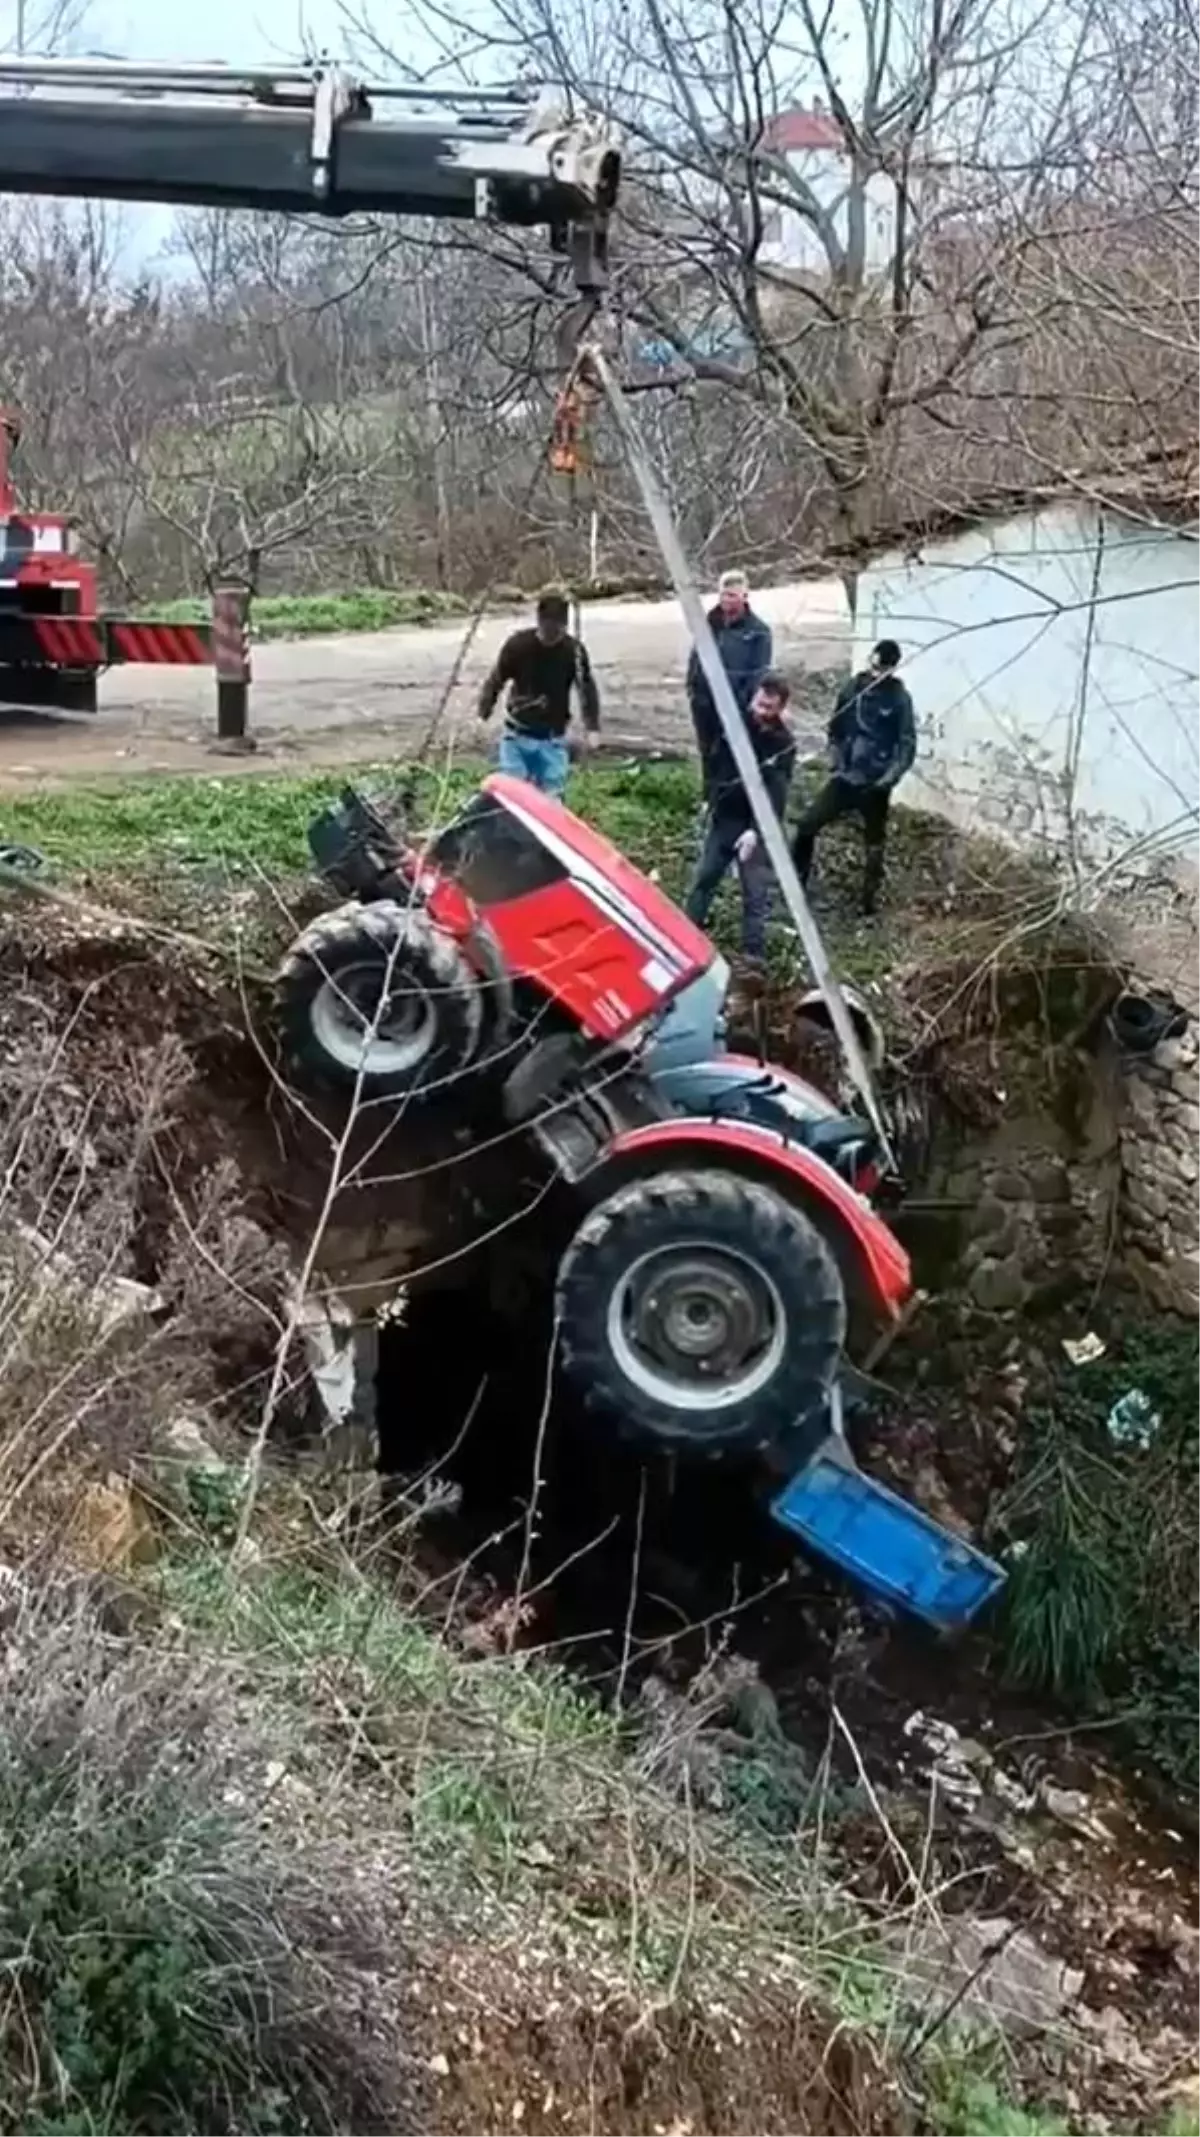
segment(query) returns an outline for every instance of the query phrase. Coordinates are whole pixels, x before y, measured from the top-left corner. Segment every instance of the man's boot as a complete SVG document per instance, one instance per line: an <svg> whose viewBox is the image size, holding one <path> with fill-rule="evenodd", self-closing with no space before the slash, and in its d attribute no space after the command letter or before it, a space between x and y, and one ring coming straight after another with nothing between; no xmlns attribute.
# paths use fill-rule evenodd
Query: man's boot
<svg viewBox="0 0 1200 2137"><path fill-rule="evenodd" d="M792 858L801 887L807 894L814 856L815 840L801 834L796 837L792 846Z"/></svg>
<svg viewBox="0 0 1200 2137"><path fill-rule="evenodd" d="M883 877L884 855L883 848L870 846L866 850L861 910L863 917L873 917L877 912Z"/></svg>

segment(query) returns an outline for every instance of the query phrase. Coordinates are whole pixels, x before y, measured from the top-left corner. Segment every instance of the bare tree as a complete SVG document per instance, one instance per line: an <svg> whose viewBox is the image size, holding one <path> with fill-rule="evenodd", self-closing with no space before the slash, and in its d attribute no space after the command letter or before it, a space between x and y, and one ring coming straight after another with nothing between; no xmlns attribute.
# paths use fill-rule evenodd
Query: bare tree
<svg viewBox="0 0 1200 2137"><path fill-rule="evenodd" d="M69 53L76 48L89 11L89 0L7 0L0 8L0 52Z"/></svg>
<svg viewBox="0 0 1200 2137"><path fill-rule="evenodd" d="M883 534L970 511L983 499L1077 476L1086 487L1195 431L1197 245L1194 0L1151 0L1135 27L1112 0L861 0L849 29L817 0L642 0L597 19L576 0L480 0L474 25L419 0L451 73L538 74L623 119L632 142L612 299L633 379L676 388L643 399L644 420L691 552L700 563L734 550L762 573L839 559L852 585L856 557ZM563 274L536 238L474 226L358 224L334 229L288 219L192 213L178 219L170 277L121 277L119 218L101 209L38 204L0 208L0 377L26 415L23 473L30 496L72 512L122 600L203 588L233 570L272 590L429 583L464 589L587 572L596 512L602 575L641 580L658 571L619 452L598 425L591 483L538 485L559 369Z"/></svg>
<svg viewBox="0 0 1200 2137"><path fill-rule="evenodd" d="M570 0L485 0L473 21L421 0L422 17L453 70L515 74L519 63L569 96L618 114L631 140L632 179L623 208L617 303L629 347L709 399L736 396L753 460L768 426L788 471L781 518L853 553L884 523L960 505L982 489L1034 477L1038 464L1121 438L1119 399L1129 386L1131 334L1166 302L1163 275L1181 288L1194 250L1195 160L1186 107L1195 62L1189 0L1153 0L1159 15L1136 35L1110 0L862 0L851 21L824 0L642 0L600 16ZM1123 285L1108 269L1100 202L1120 186L1134 269L1138 217L1158 215L1154 291L1145 288L1144 261ZM1177 413L1179 368L1161 364L1139 382L1140 417L1153 390ZM1077 383L1072 435L1043 417ZM1171 85L1170 151L1147 90ZM1163 227L1163 182L1170 171L1181 225ZM493 248L530 276L528 251L500 237ZM383 25L356 15L355 33L386 50ZM1086 319L1088 347L1106 359L1072 376ZM554 295L551 279L534 267L543 296Z"/></svg>

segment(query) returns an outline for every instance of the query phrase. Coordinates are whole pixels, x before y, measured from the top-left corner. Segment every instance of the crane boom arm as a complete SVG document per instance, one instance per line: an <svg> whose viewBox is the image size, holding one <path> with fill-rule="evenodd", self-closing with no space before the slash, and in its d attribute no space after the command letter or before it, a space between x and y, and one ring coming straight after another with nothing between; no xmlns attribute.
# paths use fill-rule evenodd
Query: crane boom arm
<svg viewBox="0 0 1200 2137"><path fill-rule="evenodd" d="M521 92L451 94L365 81L332 64L297 71L0 57L0 192L346 216L357 213L488 220L515 226L548 228L552 247L571 256L577 287L590 294L605 284L608 223L620 183L620 138L604 121L535 105Z"/></svg>

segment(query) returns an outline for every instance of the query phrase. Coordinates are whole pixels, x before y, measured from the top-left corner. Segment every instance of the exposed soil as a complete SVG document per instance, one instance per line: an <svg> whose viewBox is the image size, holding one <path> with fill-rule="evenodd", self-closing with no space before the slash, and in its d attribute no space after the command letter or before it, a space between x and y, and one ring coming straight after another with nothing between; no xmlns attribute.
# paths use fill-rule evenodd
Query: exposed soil
<svg viewBox="0 0 1200 2137"><path fill-rule="evenodd" d="M496 1954L431 1952L414 1975L421 1985L409 2018L410 2036L429 2051L415 2061L423 2128L455 2137L483 2132L622 2132L627 2137L688 2137L704 2131L739 2137L785 2131L799 2137L897 2137L913 2126L912 2105L860 2038L829 2034L826 2019L784 1994L741 2009L735 1989L726 2007L700 2009L677 2001L653 2015L616 1993L602 2003L532 1944Z"/></svg>
<svg viewBox="0 0 1200 2137"><path fill-rule="evenodd" d="M294 1105L276 1059L267 971L260 965L238 972L222 951L161 926L33 904L0 934L0 1057L7 1069L6 1115L35 1087L43 1113L60 1118L64 1139L87 1132L83 1204L71 1172L76 1209L103 1191L109 1171L124 1167L154 1094L153 1162L147 1169L137 1237L142 1276L153 1281L170 1224L169 1195L185 1210L195 1207L224 1169L246 1218L294 1246L306 1242L325 1197L331 1159L341 1128L336 1106ZM424 1120L408 1129L389 1118L387 1135L365 1108L361 1134L343 1150L339 1172L346 1185L328 1213L333 1226L370 1226L385 1206L389 1217L453 1235L458 1201L469 1204L479 1170L461 1163L461 1138ZM280 939L291 933L291 921L279 918Z"/></svg>

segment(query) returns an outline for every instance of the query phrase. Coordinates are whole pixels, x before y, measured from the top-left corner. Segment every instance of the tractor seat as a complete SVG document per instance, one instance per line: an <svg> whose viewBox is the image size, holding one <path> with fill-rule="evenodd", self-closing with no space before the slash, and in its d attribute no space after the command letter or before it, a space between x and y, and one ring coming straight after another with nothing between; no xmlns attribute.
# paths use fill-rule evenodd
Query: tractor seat
<svg viewBox="0 0 1200 2137"><path fill-rule="evenodd" d="M760 1082L737 1087L719 1097L712 1105L713 1116L752 1121L784 1133L841 1173L848 1154L854 1149L874 1151L874 1136L870 1125L863 1120L839 1114L801 1119L792 1113L783 1120L774 1102L770 1077L766 1074Z"/></svg>
<svg viewBox="0 0 1200 2137"><path fill-rule="evenodd" d="M869 1145L872 1140L872 1130L867 1122L838 1115L838 1117L817 1119L807 1125L802 1138L806 1148L833 1167L839 1169L839 1157L853 1146Z"/></svg>
<svg viewBox="0 0 1200 2137"><path fill-rule="evenodd" d="M822 1154L830 1154L852 1143L861 1143L870 1137L871 1130L867 1122L840 1115L836 1117L814 1119L806 1125L803 1139L809 1148Z"/></svg>

